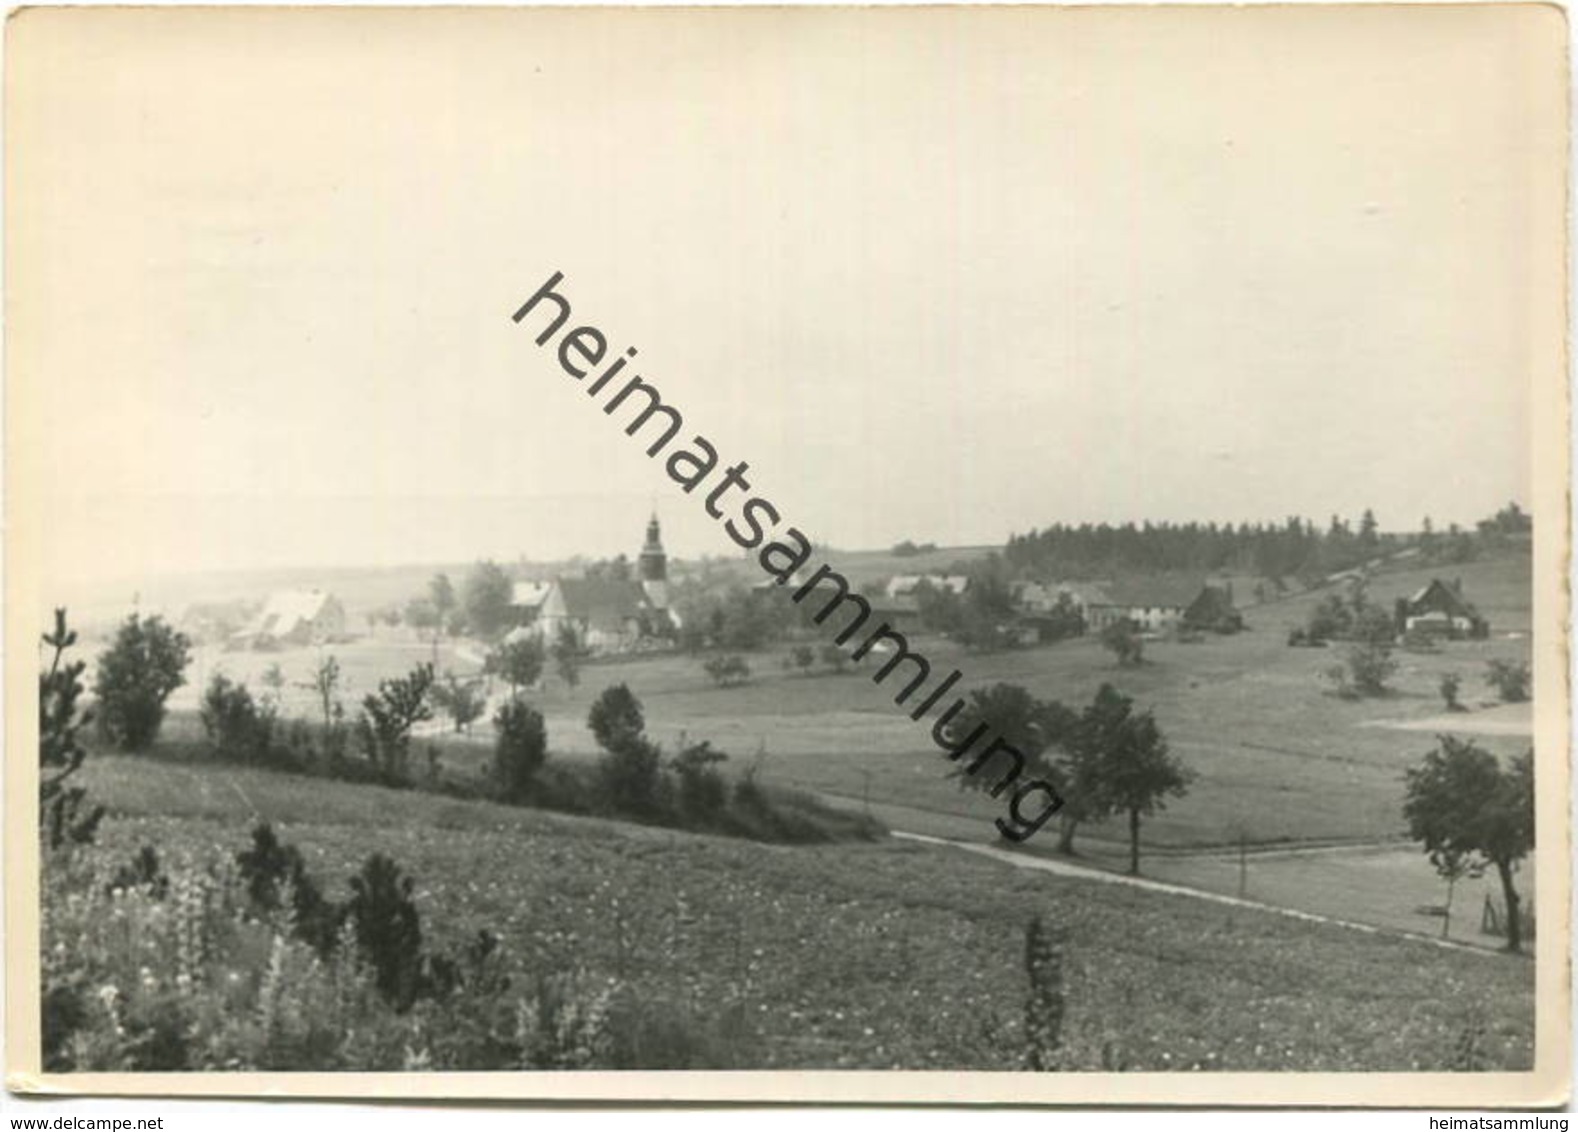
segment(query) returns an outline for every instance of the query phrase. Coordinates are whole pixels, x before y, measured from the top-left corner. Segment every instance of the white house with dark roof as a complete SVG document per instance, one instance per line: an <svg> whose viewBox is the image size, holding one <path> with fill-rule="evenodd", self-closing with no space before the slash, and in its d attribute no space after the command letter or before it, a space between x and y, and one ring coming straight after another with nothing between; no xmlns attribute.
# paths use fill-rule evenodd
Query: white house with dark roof
<svg viewBox="0 0 1578 1132"><path fill-rule="evenodd" d="M1433 634L1451 637L1482 637L1488 634L1488 623L1464 595L1459 579L1450 584L1433 577L1430 582L1408 597L1399 601L1398 618L1405 632Z"/></svg>
<svg viewBox="0 0 1578 1132"><path fill-rule="evenodd" d="M1099 597L1086 605L1085 614L1088 625L1094 631L1099 631L1115 623L1126 621L1145 632L1161 632L1175 627L1193 612L1215 622L1233 611L1231 584L1211 585L1198 577L1158 575L1153 576L1118 579L1103 584L1099 589Z"/></svg>

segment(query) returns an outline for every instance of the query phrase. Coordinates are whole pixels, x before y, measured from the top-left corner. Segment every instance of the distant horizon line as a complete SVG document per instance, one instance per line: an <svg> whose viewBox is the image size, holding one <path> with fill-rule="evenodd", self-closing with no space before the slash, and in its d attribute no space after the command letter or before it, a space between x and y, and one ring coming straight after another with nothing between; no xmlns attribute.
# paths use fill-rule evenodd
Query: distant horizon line
<svg viewBox="0 0 1578 1132"><path fill-rule="evenodd" d="M98 584L109 585L119 581L136 581L136 577L163 578L293 572L316 570L331 572L397 572L421 569L465 568L484 561L506 566L515 563L537 566L555 566L582 560L593 562L609 561L618 556L579 552L569 555L541 558L487 554L450 559L416 559L382 563L366 561L332 563L304 561L260 566L235 565L188 569L158 570L135 576L110 577ZM1236 528L1242 526L1283 526L1291 515L1279 521L1255 520L1179 520L1137 519L1090 521L1059 520L1013 532L1015 536L1057 527L1107 526L1116 529L1149 525L1154 527L1199 525ZM830 543L818 546L818 550L848 555L891 555L895 547L906 540L921 548L915 556L960 551L1001 550L1007 546L1007 538L996 542L936 543L914 542L913 538L884 546L846 547ZM669 552L669 561L698 562L751 558L749 552L688 554ZM1380 536L1406 536L1422 534L1422 528L1398 529L1378 528ZM1465 531L1472 529L1459 523Z"/></svg>
<svg viewBox="0 0 1578 1132"><path fill-rule="evenodd" d="M572 554L538 558L496 553L451 557L432 557L380 562L376 560L300 561L259 565L232 564L194 567L154 568L133 573L67 578L60 589L78 591L77 601L91 594L91 604L100 604L108 591L120 589L139 594L144 587L193 579L245 578L256 575L317 573L338 575L462 570L479 562L492 561L508 567L515 564L552 568L579 561L607 561L618 555L577 552ZM939 544L927 555L1004 550L1009 538L1056 527L1154 527L1199 525L1236 528L1240 526L1282 527L1294 516L1290 514L1277 519L1101 519L1058 519L1017 529L999 540ZM817 549L847 556L892 554L893 548L906 540L925 547L911 535L883 546L845 547L831 543ZM670 560L682 563L733 562L726 546L718 552L687 553L670 552ZM1321 522L1308 515L1297 516L1323 531L1333 515L1353 524L1355 517L1332 511ZM1423 528L1414 526L1407 528L1379 528L1382 536L1418 536ZM1444 534L1452 520L1430 518L1436 531ZM1457 523L1465 531L1473 533L1477 519ZM1521 501L1508 500L1523 509Z"/></svg>

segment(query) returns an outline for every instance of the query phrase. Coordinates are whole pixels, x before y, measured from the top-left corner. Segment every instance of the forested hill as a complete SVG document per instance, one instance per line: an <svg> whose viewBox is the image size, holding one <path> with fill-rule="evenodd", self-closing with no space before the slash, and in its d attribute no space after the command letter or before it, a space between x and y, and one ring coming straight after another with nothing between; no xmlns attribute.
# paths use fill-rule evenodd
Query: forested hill
<svg viewBox="0 0 1578 1132"><path fill-rule="evenodd" d="M1253 573L1265 577L1321 577L1415 546L1424 557L1445 562L1466 562L1511 543L1528 540L1532 519L1513 502L1470 532L1454 524L1438 532L1427 517L1415 533L1381 532L1373 511L1366 510L1356 525L1335 514L1323 529L1307 519L1291 517L1281 524L1153 523L1056 525L1010 536L1003 553L1007 565L1018 572L1072 575L1122 571L1228 571Z"/></svg>

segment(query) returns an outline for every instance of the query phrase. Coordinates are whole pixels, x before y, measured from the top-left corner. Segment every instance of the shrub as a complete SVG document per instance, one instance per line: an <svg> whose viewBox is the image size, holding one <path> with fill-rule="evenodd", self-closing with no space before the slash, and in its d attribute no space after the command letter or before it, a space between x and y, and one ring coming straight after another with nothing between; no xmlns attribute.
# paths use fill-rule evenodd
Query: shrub
<svg viewBox="0 0 1578 1132"><path fill-rule="evenodd" d="M651 818L660 814L664 807L664 780L661 748L641 735L621 737L610 747L606 747L598 768L603 797L613 810Z"/></svg>
<svg viewBox="0 0 1578 1132"><path fill-rule="evenodd" d="M547 740L544 719L540 713L519 700L511 700L502 706L493 718L496 734L493 769L494 783L501 799L513 803L521 802L531 794L537 776L547 758Z"/></svg>
<svg viewBox="0 0 1578 1132"><path fill-rule="evenodd" d="M293 934L287 890L302 887L295 851L274 841L264 854L282 906L261 916L240 869L226 859L173 867L163 898L148 884L110 889L104 862L92 850L53 859L42 906L41 1035L44 1067L50 1071L366 1071L612 1068L609 1008L616 986L570 970L516 968L491 932L474 931L457 952L410 959L421 937L408 882L388 859L358 876L358 925L345 924L326 958ZM381 966L394 972L392 986L408 986L413 968L420 993L404 1011L380 989ZM148 857L140 856L129 871L144 873Z"/></svg>
<svg viewBox="0 0 1578 1132"><path fill-rule="evenodd" d="M58 870L43 903L42 1038L44 1065L54 1071L401 1068L400 1053L415 1035L383 1005L352 964L322 964L307 947L248 913L237 874L221 865L183 866L170 874L166 896L145 885L109 889L92 861L80 860Z"/></svg>
<svg viewBox="0 0 1578 1132"><path fill-rule="evenodd" d="M841 674L848 670L850 662L847 654L837 645L829 643L822 646L819 653L822 663L836 674Z"/></svg>
<svg viewBox="0 0 1578 1132"><path fill-rule="evenodd" d="M171 692L184 683L184 670L189 660L189 640L156 616L145 620L133 613L119 628L110 647L99 659L94 689L98 704L99 731L120 749L136 751L145 749L155 740L164 716L164 703Z"/></svg>
<svg viewBox="0 0 1578 1132"><path fill-rule="evenodd" d="M793 647L786 656L784 663L785 667L807 673L816 662L816 652L810 645L801 644Z"/></svg>
<svg viewBox="0 0 1578 1132"><path fill-rule="evenodd" d="M1357 645L1349 649L1347 655L1348 664L1355 685L1362 694L1373 696L1384 694L1387 689L1387 682L1395 673L1398 666L1389 648L1384 645L1372 643Z"/></svg>
<svg viewBox="0 0 1578 1132"><path fill-rule="evenodd" d="M707 740L687 747L672 760L679 781L679 800L683 811L689 816L705 821L712 819L726 804L728 797L727 785L715 767L729 758L725 753L714 750Z"/></svg>
<svg viewBox="0 0 1578 1132"><path fill-rule="evenodd" d="M408 1010L424 990L421 919L412 897L414 881L403 874L395 862L379 852L369 856L359 874L351 879L352 896L345 908L360 954L372 967L376 988L398 1012Z"/></svg>
<svg viewBox="0 0 1578 1132"><path fill-rule="evenodd" d="M216 756L222 759L250 764L259 764L268 760L273 740L276 719L273 705L258 706L244 684L233 682L221 673L215 673L205 691L199 714L203 728Z"/></svg>
<svg viewBox="0 0 1578 1132"><path fill-rule="evenodd" d="M1346 650L1344 663L1328 668L1324 674L1334 684L1338 695L1350 699L1385 695L1387 691L1387 683L1398 667L1388 646L1377 644L1355 644Z"/></svg>
<svg viewBox="0 0 1578 1132"><path fill-rule="evenodd" d="M1308 641L1317 642L1346 636L1352 625L1352 611L1340 594L1332 593L1323 598L1311 611L1305 634Z"/></svg>
<svg viewBox="0 0 1578 1132"><path fill-rule="evenodd" d="M144 889L154 900L162 900L169 892L169 877L161 868L157 853L153 847L145 845L129 863L119 867L106 887L111 896L117 890Z"/></svg>
<svg viewBox="0 0 1578 1132"><path fill-rule="evenodd" d="M438 955L429 957L430 984L447 1025L427 1027L429 1056L435 1063L478 1070L512 1069L522 1066L523 1046L519 1023L519 1005L513 995L514 982L498 937L485 929L476 932L462 947L457 957Z"/></svg>
<svg viewBox="0 0 1578 1132"><path fill-rule="evenodd" d="M588 725L598 745L607 751L628 738L640 736L644 731L644 713L640 702L624 683L605 688L592 705L588 717Z"/></svg>
<svg viewBox="0 0 1578 1132"><path fill-rule="evenodd" d="M410 733L415 724L432 718L432 710L427 701L434 681L434 669L430 663L416 666L406 677L381 680L377 694L370 694L363 699L364 713L358 722L358 733L369 760L385 779L397 782L408 782L408 761Z"/></svg>
<svg viewBox="0 0 1578 1132"><path fill-rule="evenodd" d="M1498 694L1504 703L1526 702L1529 698L1530 668L1529 663L1495 659L1488 662L1486 681Z"/></svg>
<svg viewBox="0 0 1578 1132"><path fill-rule="evenodd" d="M1354 611L1350 631L1350 635L1354 640L1373 645L1389 645L1396 639L1397 633L1396 623L1391 615L1375 604L1361 601Z"/></svg>
<svg viewBox="0 0 1578 1132"><path fill-rule="evenodd" d="M1108 625L1101 633L1100 640L1103 645L1116 656L1119 666L1124 667L1138 666L1143 663L1143 642L1133 623L1127 620L1121 620Z"/></svg>
<svg viewBox="0 0 1578 1132"><path fill-rule="evenodd" d="M270 824L264 821L253 828L253 847L236 855L237 865L251 908L265 919L288 904L290 911L290 932L313 949L320 958L327 958L336 945L343 915L339 906L324 898L315 881L307 874L302 856L297 848L279 842Z"/></svg>
<svg viewBox="0 0 1578 1132"><path fill-rule="evenodd" d="M606 1064L611 1041L608 1017L612 986L594 987L586 978L570 973L538 976L533 983L531 994L521 1002L517 1029L523 1037L522 1059L527 1066L542 1069L582 1069Z"/></svg>
<svg viewBox="0 0 1578 1132"><path fill-rule="evenodd" d="M652 1070L723 1069L744 1068L761 1064L761 1037L751 1026L743 1003L732 1003L714 1016L702 1014L691 1004L680 1000L621 991L613 994L606 1021L608 1061L616 1068Z"/></svg>
<svg viewBox="0 0 1578 1132"><path fill-rule="evenodd" d="M751 672L748 662L740 655L730 655L713 656L703 664L704 672L720 687L728 687L743 683L749 680Z"/></svg>
<svg viewBox="0 0 1578 1132"><path fill-rule="evenodd" d="M451 718L456 732L466 732L474 721L482 716L486 708L486 700L477 681L460 679L452 672L446 672L444 682L433 685L431 693L434 704Z"/></svg>

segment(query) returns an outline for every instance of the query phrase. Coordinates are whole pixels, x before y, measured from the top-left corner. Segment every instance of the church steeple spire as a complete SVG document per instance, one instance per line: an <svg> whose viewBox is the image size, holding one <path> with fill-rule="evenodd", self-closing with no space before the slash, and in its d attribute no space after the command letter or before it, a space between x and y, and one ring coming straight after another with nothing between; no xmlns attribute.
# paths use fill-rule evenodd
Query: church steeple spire
<svg viewBox="0 0 1578 1132"><path fill-rule="evenodd" d="M646 538L639 557L640 576L643 582L666 582L666 553L662 544L659 520L654 511L646 528Z"/></svg>

